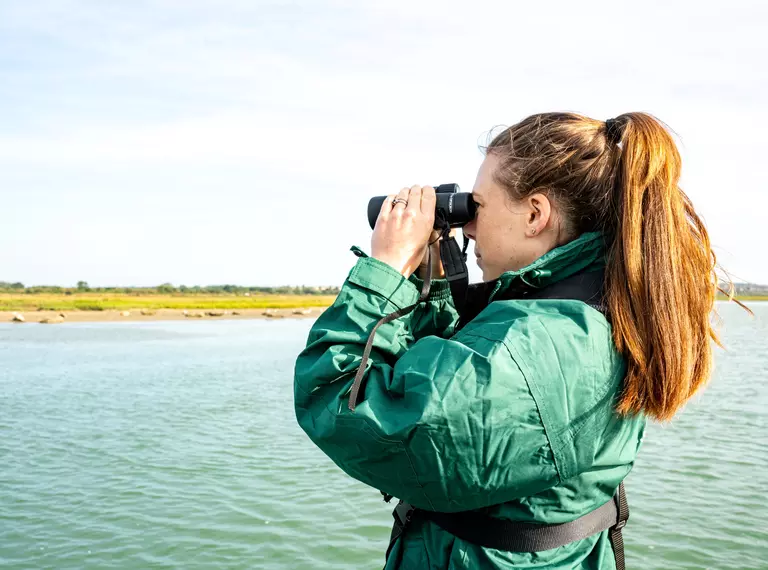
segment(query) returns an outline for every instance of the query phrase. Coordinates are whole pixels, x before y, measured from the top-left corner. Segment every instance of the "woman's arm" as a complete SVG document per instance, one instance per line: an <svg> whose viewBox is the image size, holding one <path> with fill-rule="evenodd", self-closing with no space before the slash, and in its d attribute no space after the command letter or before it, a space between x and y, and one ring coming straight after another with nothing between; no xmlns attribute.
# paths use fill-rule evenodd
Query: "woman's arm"
<svg viewBox="0 0 768 570"><path fill-rule="evenodd" d="M430 293L427 302L419 306L414 312L411 322L410 329L415 339L431 335L447 338L453 335L459 316L454 304L449 284L446 279L440 253L440 232L433 230L429 241L430 256L425 254L417 271L409 278L416 286L420 292L428 264L432 266ZM455 237L456 229L450 231L450 237Z"/></svg>
<svg viewBox="0 0 768 570"><path fill-rule="evenodd" d="M460 318L455 306L448 282L443 276L442 263L438 270L433 263L433 278L431 283L429 297L424 303L420 303L408 316L407 330L414 341L423 337L433 335L448 339L453 334L455 326ZM424 271L420 266L418 271L409 277L409 281L414 284L418 292L422 291ZM361 259L370 257L356 245L350 249Z"/></svg>
<svg viewBox="0 0 768 570"><path fill-rule="evenodd" d="M449 338L453 335L455 327L459 319L459 315L455 307L449 284L446 279L432 279L429 296L427 301L417 306L412 313L409 325L409 330L415 340L432 335L444 338ZM421 291L423 280L414 275L408 279L416 286L417 290Z"/></svg>
<svg viewBox="0 0 768 570"><path fill-rule="evenodd" d="M556 483L558 475L551 459L552 453L534 401L521 370L502 343L462 332L451 340L428 335L415 342L410 333L411 319L408 315L379 327L372 349L361 399L353 413L347 407L350 387L371 329L383 316L417 301L419 293L416 286L388 265L372 258L359 259L334 304L319 318L310 332L307 346L297 359L295 371L295 409L298 421L313 441L338 465L352 477L422 508L448 512L488 506L533 494Z"/></svg>

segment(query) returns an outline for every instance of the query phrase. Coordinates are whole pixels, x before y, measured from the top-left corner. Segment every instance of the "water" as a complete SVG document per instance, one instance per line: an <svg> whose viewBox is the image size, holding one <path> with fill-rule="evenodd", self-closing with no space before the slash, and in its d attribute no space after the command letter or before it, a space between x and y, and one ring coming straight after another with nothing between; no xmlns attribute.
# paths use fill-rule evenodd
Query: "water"
<svg viewBox="0 0 768 570"><path fill-rule="evenodd" d="M348 478L315 448L296 425L292 408L292 369L312 322L307 320L72 324L53 326L0 324L0 568L259 568L283 570L302 568L381 568L390 526L390 509L374 490ZM754 304L757 320L750 319L735 306L721 306L729 352L717 352L717 373L710 387L672 425L650 427L628 487L633 516L625 533L629 568L659 569L700 568L723 569L768 568L767 444L768 368L768 304Z"/></svg>

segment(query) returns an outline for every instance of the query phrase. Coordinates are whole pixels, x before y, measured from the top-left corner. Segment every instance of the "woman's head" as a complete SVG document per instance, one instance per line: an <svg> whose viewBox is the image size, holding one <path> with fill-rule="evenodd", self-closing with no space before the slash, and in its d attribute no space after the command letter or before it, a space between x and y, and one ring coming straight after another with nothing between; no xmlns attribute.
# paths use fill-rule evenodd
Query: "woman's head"
<svg viewBox="0 0 768 570"><path fill-rule="evenodd" d="M557 246L556 215L548 196L543 191L520 197L508 190L497 180L496 175L501 163L500 157L494 153L488 153L480 168L473 190L473 196L477 209L476 218L464 227L464 234L475 242L474 250L478 266L483 270L483 280L488 281L496 278L506 271L520 269Z"/></svg>
<svg viewBox="0 0 768 570"><path fill-rule="evenodd" d="M668 419L706 380L711 373L712 339L717 339L709 321L716 292L715 258L706 230L685 193L678 186L682 161L671 136L659 121L645 113L627 113L607 123L571 113L536 114L499 133L489 144L473 190L479 206L477 217L464 231L474 241L485 280L525 266L553 248L566 243L589 231L603 231L607 245L606 294L616 347L627 357L628 371L618 408L621 413L643 412L658 419Z"/></svg>
<svg viewBox="0 0 768 570"><path fill-rule="evenodd" d="M479 205L477 219L465 228L465 233L476 242L476 254L485 280L495 279L505 271L520 269L555 247L568 242L587 231L605 230L611 220L609 213L612 195L611 188L619 150L615 142L609 142L604 122L569 113L547 113L532 116L497 135L486 148L486 157L479 171L473 192Z"/></svg>

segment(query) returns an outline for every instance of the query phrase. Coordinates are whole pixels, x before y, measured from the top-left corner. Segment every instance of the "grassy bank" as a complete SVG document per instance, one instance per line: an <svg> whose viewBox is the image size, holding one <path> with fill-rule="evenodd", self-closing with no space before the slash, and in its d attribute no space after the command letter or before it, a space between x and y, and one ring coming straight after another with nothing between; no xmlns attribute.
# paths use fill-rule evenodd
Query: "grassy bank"
<svg viewBox="0 0 768 570"><path fill-rule="evenodd" d="M42 310L59 311L86 310L91 311L145 309L261 309L273 308L280 309L319 307L327 307L334 301L335 295L290 295L256 294L247 297L242 295L168 294L112 294L98 293L54 294L16 294L0 293L0 311L33 311ZM768 301L768 296L738 296L739 301ZM718 296L718 300L726 300L725 296Z"/></svg>
<svg viewBox="0 0 768 570"><path fill-rule="evenodd" d="M241 295L197 295L193 294L147 295L91 293L79 293L70 295L60 294L0 294L0 311L73 310L86 310L93 311L143 309L241 309L292 308L326 307L334 301L335 296L315 295L283 295L257 294L246 297Z"/></svg>

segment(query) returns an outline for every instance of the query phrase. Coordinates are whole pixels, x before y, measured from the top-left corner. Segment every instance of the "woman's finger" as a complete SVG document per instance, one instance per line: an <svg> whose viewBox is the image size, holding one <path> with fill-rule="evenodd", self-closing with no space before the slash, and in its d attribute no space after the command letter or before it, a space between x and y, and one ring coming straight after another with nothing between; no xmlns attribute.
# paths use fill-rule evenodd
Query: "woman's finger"
<svg viewBox="0 0 768 570"><path fill-rule="evenodd" d="M396 213L402 213L405 209L408 203L409 199L410 188L406 187L401 189L393 202L392 207L392 211Z"/></svg>
<svg viewBox="0 0 768 570"><path fill-rule="evenodd" d="M434 188L430 186L426 186L422 188L421 212L426 215L434 215L436 204L436 194Z"/></svg>
<svg viewBox="0 0 768 570"><path fill-rule="evenodd" d="M388 219L393 206L392 202L396 197L396 195L388 195L382 204L379 214L378 219Z"/></svg>
<svg viewBox="0 0 768 570"><path fill-rule="evenodd" d="M416 214L420 213L421 209L422 191L422 187L417 185L413 185L410 189L408 200L408 204L406 210L407 212Z"/></svg>

